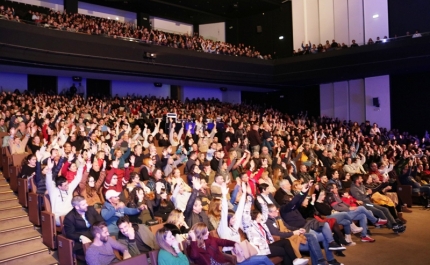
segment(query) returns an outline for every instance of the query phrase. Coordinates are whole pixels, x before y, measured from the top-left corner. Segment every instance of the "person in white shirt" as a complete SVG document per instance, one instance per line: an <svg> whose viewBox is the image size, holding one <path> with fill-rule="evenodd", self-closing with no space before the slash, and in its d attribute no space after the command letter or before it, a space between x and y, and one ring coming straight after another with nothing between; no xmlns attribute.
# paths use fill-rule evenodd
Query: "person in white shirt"
<svg viewBox="0 0 430 265"><path fill-rule="evenodd" d="M58 227L60 224L60 216L64 216L73 209L71 202L73 197L73 193L76 188L79 184L82 178L83 174L83 169L85 164L83 159L81 155L78 156L79 167L76 175L72 182L68 183L67 179L64 177L57 177L54 182L52 179L52 169L54 165L53 161L49 157L47 167L48 167L48 171L46 175L46 185L50 199L52 212L55 216L56 224Z"/></svg>

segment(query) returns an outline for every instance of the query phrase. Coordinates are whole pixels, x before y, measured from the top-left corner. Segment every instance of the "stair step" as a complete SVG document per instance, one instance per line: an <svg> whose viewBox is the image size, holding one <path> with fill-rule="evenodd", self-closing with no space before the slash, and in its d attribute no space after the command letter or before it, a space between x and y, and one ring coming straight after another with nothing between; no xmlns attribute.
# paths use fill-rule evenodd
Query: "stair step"
<svg viewBox="0 0 430 265"><path fill-rule="evenodd" d="M42 239L40 238L39 238L27 241L16 244L9 245L2 248L1 247L0 258L0 264L2 264L2 262L8 261L12 259L20 259L21 256L32 255L39 254L37 253L48 251L48 248L42 243ZM31 262L33 263L31 264L37 264L35 263Z"/></svg>
<svg viewBox="0 0 430 265"><path fill-rule="evenodd" d="M17 208L5 209L1 211L0 212L0 222L4 220L12 219L17 218L23 216L28 216L27 212L21 207L19 208Z"/></svg>
<svg viewBox="0 0 430 265"><path fill-rule="evenodd" d="M0 194L0 202L7 199L16 198L17 196L10 190L9 192L1 193Z"/></svg>
<svg viewBox="0 0 430 265"><path fill-rule="evenodd" d="M40 239L41 238L41 234L36 230L32 229L33 230L21 230L15 231L15 233L11 236L7 237L3 236L0 239L0 251L3 251L3 248L10 245L15 244L20 244L23 242L36 239Z"/></svg>
<svg viewBox="0 0 430 265"><path fill-rule="evenodd" d="M8 261L0 261L0 265L17 265L27 264L48 265L58 265L59 263L57 258L56 257L56 253L50 252L47 248L45 251L41 251L27 255L22 255L16 258L12 259Z"/></svg>
<svg viewBox="0 0 430 265"><path fill-rule="evenodd" d="M3 238L13 237L18 233L29 233L35 231L39 233L40 234L37 230L36 231L34 227L31 223L27 225L24 225L8 229L4 229L0 230L0 236L2 239L3 241Z"/></svg>
<svg viewBox="0 0 430 265"><path fill-rule="evenodd" d="M21 216L23 217L19 217L11 219L0 221L0 234L3 232L15 229L19 229L26 226L33 226L31 222L29 220L28 216Z"/></svg>
<svg viewBox="0 0 430 265"><path fill-rule="evenodd" d="M0 193L6 192L7 191L11 191L10 186L7 184L3 185L0 185Z"/></svg>
<svg viewBox="0 0 430 265"><path fill-rule="evenodd" d="M13 199L4 200L0 202L0 211L4 209L6 209L14 207L18 207L22 208L22 207L19 203L17 198L11 198Z"/></svg>

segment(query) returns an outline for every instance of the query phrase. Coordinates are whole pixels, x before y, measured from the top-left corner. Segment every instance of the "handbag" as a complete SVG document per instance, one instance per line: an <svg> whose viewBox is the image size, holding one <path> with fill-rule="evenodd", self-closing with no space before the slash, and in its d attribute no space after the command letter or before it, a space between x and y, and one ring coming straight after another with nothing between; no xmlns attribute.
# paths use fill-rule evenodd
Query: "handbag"
<svg viewBox="0 0 430 265"><path fill-rule="evenodd" d="M146 223L144 223L148 226L152 226L155 225L159 223L159 221L155 219L150 220L146 221Z"/></svg>
<svg viewBox="0 0 430 265"><path fill-rule="evenodd" d="M316 215L314 215L314 218L320 222L327 222L329 225L331 230L332 230L335 223L336 223L336 219L334 218L321 218L320 216Z"/></svg>
<svg viewBox="0 0 430 265"><path fill-rule="evenodd" d="M236 257L238 263L240 263L248 259L253 256L257 255L258 254L258 250L247 240L245 240L241 242L236 244L235 248L232 251L232 252Z"/></svg>

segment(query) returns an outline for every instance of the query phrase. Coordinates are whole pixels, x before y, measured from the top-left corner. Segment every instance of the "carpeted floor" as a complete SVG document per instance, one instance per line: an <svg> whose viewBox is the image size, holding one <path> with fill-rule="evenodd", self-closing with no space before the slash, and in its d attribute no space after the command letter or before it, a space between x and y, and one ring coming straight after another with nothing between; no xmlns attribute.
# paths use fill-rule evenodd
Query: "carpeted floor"
<svg viewBox="0 0 430 265"><path fill-rule="evenodd" d="M363 264L382 265L404 265L408 264L421 265L430 264L430 228L428 225L430 222L430 210L426 210L419 206L414 206L412 209L413 213L406 213L403 215L407 222L407 229L405 233L397 235L387 228L376 229L371 226L370 230L372 237L377 241L373 243L364 243L360 241L359 237L352 237L357 244L356 246L348 247L344 253L347 257L335 257L338 261L346 265L359 265Z"/></svg>

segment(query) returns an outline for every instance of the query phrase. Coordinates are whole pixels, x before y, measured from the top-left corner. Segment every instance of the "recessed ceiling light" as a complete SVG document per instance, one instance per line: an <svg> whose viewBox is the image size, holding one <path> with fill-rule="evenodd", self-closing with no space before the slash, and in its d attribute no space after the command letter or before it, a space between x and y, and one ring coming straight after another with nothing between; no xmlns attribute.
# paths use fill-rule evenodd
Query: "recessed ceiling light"
<svg viewBox="0 0 430 265"><path fill-rule="evenodd" d="M282 40L284 39L284 36L279 36L279 39Z"/></svg>
<svg viewBox="0 0 430 265"><path fill-rule="evenodd" d="M378 18L379 16L379 14L375 14L374 16L373 14L373 18Z"/></svg>

